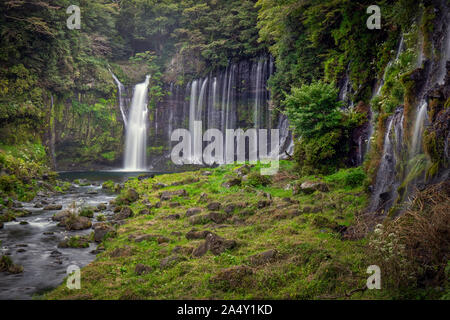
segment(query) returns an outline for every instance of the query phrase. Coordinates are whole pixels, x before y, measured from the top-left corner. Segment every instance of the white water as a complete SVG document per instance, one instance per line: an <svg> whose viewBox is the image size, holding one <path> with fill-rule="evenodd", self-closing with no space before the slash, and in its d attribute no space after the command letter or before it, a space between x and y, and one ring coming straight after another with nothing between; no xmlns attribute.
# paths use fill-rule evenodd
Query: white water
<svg viewBox="0 0 450 320"><path fill-rule="evenodd" d="M145 82L135 85L133 97L131 104L128 123L126 130L124 170L128 171L142 171L146 170L146 151L147 119L147 93L150 77L151 76L147 76Z"/></svg>
<svg viewBox="0 0 450 320"><path fill-rule="evenodd" d="M257 65L256 78L255 95L254 104L253 119L255 128L260 128L261 99L261 95L260 90L262 82L262 75L263 61L260 60Z"/></svg>
<svg viewBox="0 0 450 320"><path fill-rule="evenodd" d="M118 88L119 100L119 106L122 117L125 127L127 127L127 119L124 110L124 106L123 99L122 95L125 89L123 85L115 75L110 71L111 74L113 78L116 83Z"/></svg>
<svg viewBox="0 0 450 320"><path fill-rule="evenodd" d="M415 121L414 125L412 141L411 148L411 156L418 155L421 151L422 146L421 145L424 128L427 118L427 106L428 106L426 102L424 102L420 108Z"/></svg>

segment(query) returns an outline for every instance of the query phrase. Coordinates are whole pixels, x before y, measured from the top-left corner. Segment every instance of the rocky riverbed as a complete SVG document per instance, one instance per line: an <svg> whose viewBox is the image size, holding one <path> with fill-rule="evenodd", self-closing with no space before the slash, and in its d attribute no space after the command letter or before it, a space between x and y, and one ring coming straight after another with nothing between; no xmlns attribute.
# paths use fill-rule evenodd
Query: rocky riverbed
<svg viewBox="0 0 450 320"><path fill-rule="evenodd" d="M95 258L97 244L90 235L93 231L91 226L104 219L108 219L113 213L108 202L116 196L102 189L101 181L75 180L71 187L64 193L40 192L34 200L28 203L14 202L12 210L19 212L21 217L17 217L14 221L3 223L3 228L0 229L0 255L13 262L14 268L0 272L0 299L30 299L60 284L67 275L67 268L72 265L83 267ZM54 217L63 215L76 207L92 208L92 215L85 217L84 222L74 227L69 227ZM73 243L67 244L71 239L86 239L75 249Z"/></svg>

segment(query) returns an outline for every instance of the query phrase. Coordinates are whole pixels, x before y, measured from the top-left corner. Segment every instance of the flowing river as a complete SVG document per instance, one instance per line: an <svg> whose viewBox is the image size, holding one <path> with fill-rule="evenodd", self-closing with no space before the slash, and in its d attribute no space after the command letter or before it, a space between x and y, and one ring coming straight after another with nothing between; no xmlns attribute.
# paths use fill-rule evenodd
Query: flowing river
<svg viewBox="0 0 450 320"><path fill-rule="evenodd" d="M97 244L91 243L87 249L58 248L58 243L68 237L79 235L89 235L93 230L92 228L80 231L67 231L62 227L57 226L58 222L52 221L52 216L59 211L36 208L35 205L59 204L63 206L62 210L67 209L74 201L79 205L96 207L100 204L105 204L107 209L95 213L92 221L94 225L97 221L96 217L101 214L107 217L113 214L112 209L109 205L110 201L115 198L114 194L106 192L101 187L102 181L111 180L119 183L143 173L109 172L73 172L60 174L60 179L68 181L79 179L84 182L83 186L72 183L72 187L64 194L41 193L30 203L20 203L23 207L18 210L28 210L32 215L19 218L15 221L4 224L4 228L0 230L0 255L9 255L15 264L23 266L23 272L19 274L9 274L5 272L0 272L0 299L31 299L61 284L66 275L67 266L75 265L81 268L95 259L95 251Z"/></svg>

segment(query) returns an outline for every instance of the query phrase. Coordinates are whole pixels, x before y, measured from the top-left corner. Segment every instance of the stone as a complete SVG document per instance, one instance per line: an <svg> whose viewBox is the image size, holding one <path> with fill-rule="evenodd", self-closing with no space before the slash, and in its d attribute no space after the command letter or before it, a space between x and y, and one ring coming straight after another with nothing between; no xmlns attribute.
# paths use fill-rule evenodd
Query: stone
<svg viewBox="0 0 450 320"><path fill-rule="evenodd" d="M139 195L135 189L130 188L130 189L127 190L125 195L125 199L131 203L132 203L138 200L139 199Z"/></svg>
<svg viewBox="0 0 450 320"><path fill-rule="evenodd" d="M242 182L243 181L239 178L233 178L222 184L222 187L226 188L230 188L234 186L240 186Z"/></svg>
<svg viewBox="0 0 450 320"><path fill-rule="evenodd" d="M106 205L103 203L101 203L97 205L97 209L101 211L103 211L107 209Z"/></svg>
<svg viewBox="0 0 450 320"><path fill-rule="evenodd" d="M112 226L108 225L105 223L99 223L94 226L94 241L98 243L102 242L107 234L112 235L116 234L115 233L115 229Z"/></svg>
<svg viewBox="0 0 450 320"><path fill-rule="evenodd" d="M211 211L220 210L221 206L222 205L218 202L212 202L207 205L207 209Z"/></svg>
<svg viewBox="0 0 450 320"><path fill-rule="evenodd" d="M131 208L127 207L122 207L119 213L115 214L114 217L115 220L123 220L128 218L132 216L132 212Z"/></svg>
<svg viewBox="0 0 450 320"><path fill-rule="evenodd" d="M169 215L163 219L170 220L177 220L181 218L179 214L173 214Z"/></svg>
<svg viewBox="0 0 450 320"><path fill-rule="evenodd" d="M138 275L144 275L152 272L154 270L149 266L147 266L143 264L140 263L135 266L135 273Z"/></svg>
<svg viewBox="0 0 450 320"><path fill-rule="evenodd" d="M208 234L213 233L211 232L206 230L204 231L198 231L194 229L193 229L186 234L186 238L189 240L201 239L205 239Z"/></svg>
<svg viewBox="0 0 450 320"><path fill-rule="evenodd" d="M204 171L200 174L202 174L202 176L211 176L212 174L212 172L210 171Z"/></svg>
<svg viewBox="0 0 450 320"><path fill-rule="evenodd" d="M208 214L208 218L212 221L218 224L219 224L223 222L227 219L227 217L226 215L219 212L211 212Z"/></svg>
<svg viewBox="0 0 450 320"><path fill-rule="evenodd" d="M93 225L92 224L89 218L81 216L77 216L73 215L64 220L64 221L60 222L60 224L63 224L68 231L75 230L84 230L89 228Z"/></svg>
<svg viewBox="0 0 450 320"><path fill-rule="evenodd" d="M132 248L128 246L124 246L124 247L114 249L110 254L110 257L114 258L125 257L131 256L133 252Z"/></svg>
<svg viewBox="0 0 450 320"><path fill-rule="evenodd" d="M59 222L64 220L70 216L71 214L71 212L67 210L64 210L64 211L56 213L52 218L53 221L57 221Z"/></svg>
<svg viewBox="0 0 450 320"><path fill-rule="evenodd" d="M43 205L39 203L36 203L34 206L34 208L43 208Z"/></svg>
<svg viewBox="0 0 450 320"><path fill-rule="evenodd" d="M44 210L60 210L62 209L62 205L60 204L51 204L46 206L45 205Z"/></svg>
<svg viewBox="0 0 450 320"><path fill-rule="evenodd" d="M141 215L146 215L150 214L150 211L147 209L144 209L140 210L138 214Z"/></svg>
<svg viewBox="0 0 450 320"><path fill-rule="evenodd" d="M234 240L227 240L213 233L208 233L206 236L205 241L196 248L193 252L193 256L200 257L204 255L207 251L211 251L214 255L218 255L229 249L233 249L237 244Z"/></svg>
<svg viewBox="0 0 450 320"><path fill-rule="evenodd" d="M230 203L225 205L224 210L228 214L233 212L237 209L241 209L246 207L246 204L242 202L237 202L239 203Z"/></svg>
<svg viewBox="0 0 450 320"><path fill-rule="evenodd" d="M178 255L174 255L164 258L160 261L160 265L161 269L166 269L173 266L182 261L186 260L186 258Z"/></svg>
<svg viewBox="0 0 450 320"><path fill-rule="evenodd" d="M170 191L166 191L161 193L160 195L160 199L161 201L165 201L169 200L173 197L178 196L188 196L188 194L186 190L184 189L180 189L182 190Z"/></svg>
<svg viewBox="0 0 450 320"><path fill-rule="evenodd" d="M266 264L275 261L278 254L279 253L275 250L269 250L253 255L248 258L249 263L252 265L256 266Z"/></svg>
<svg viewBox="0 0 450 320"><path fill-rule="evenodd" d="M1 230L4 226L4 225L1 221L0 223L0 228Z"/></svg>
<svg viewBox="0 0 450 320"><path fill-rule="evenodd" d="M200 208L189 208L186 212L185 216L188 217L189 217L193 216L202 212L202 209Z"/></svg>
<svg viewBox="0 0 450 320"><path fill-rule="evenodd" d="M203 215L196 215L189 217L189 223L193 225L199 224L203 224L207 222L209 219L209 215L201 214Z"/></svg>
<svg viewBox="0 0 450 320"><path fill-rule="evenodd" d="M27 225L30 224L26 221L20 221L19 224L22 225Z"/></svg>
<svg viewBox="0 0 450 320"><path fill-rule="evenodd" d="M295 185L294 188L293 193L296 194L302 194L300 193L307 194L311 194L316 191L324 192L328 192L329 190L328 186L324 182L318 181L306 181L299 185Z"/></svg>

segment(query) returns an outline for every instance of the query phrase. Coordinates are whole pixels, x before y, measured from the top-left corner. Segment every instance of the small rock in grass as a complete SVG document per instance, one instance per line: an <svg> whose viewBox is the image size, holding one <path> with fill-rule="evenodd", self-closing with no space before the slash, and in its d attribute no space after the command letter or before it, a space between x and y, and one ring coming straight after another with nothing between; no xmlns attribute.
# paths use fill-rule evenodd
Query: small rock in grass
<svg viewBox="0 0 450 320"><path fill-rule="evenodd" d="M135 269L135 273L138 275L144 275L152 272L153 269L149 266L147 266L143 264L140 263L136 265Z"/></svg>
<svg viewBox="0 0 450 320"><path fill-rule="evenodd" d="M190 217L194 215L198 214L202 212L202 209L200 208L189 208L186 213L185 215L186 217Z"/></svg>
<svg viewBox="0 0 450 320"><path fill-rule="evenodd" d="M213 211L220 210L221 206L222 205L218 202L212 202L207 205L208 210Z"/></svg>

